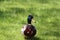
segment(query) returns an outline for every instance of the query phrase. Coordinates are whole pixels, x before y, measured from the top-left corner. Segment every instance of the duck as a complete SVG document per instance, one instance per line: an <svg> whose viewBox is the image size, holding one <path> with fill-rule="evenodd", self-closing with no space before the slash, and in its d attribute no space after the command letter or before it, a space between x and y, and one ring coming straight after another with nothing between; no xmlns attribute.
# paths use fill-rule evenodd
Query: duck
<svg viewBox="0 0 60 40"><path fill-rule="evenodd" d="M32 25L33 16L32 15L28 15L27 22L27 24L22 27L21 31L24 36L28 38L31 38L35 36L36 34L36 29L34 25Z"/></svg>

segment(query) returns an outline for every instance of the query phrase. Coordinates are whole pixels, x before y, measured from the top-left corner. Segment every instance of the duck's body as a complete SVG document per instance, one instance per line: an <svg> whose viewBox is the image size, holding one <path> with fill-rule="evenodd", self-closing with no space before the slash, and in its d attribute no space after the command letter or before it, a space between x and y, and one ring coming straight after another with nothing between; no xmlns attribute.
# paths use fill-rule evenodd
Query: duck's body
<svg viewBox="0 0 60 40"><path fill-rule="evenodd" d="M35 27L31 24L31 20L29 18L31 17L28 17L28 24L24 25L22 29L21 30L24 35L24 36L28 37L32 37L35 36L36 32L36 31Z"/></svg>
<svg viewBox="0 0 60 40"><path fill-rule="evenodd" d="M32 37L36 34L36 30L34 26L30 24L28 24L24 32L24 35L28 37Z"/></svg>

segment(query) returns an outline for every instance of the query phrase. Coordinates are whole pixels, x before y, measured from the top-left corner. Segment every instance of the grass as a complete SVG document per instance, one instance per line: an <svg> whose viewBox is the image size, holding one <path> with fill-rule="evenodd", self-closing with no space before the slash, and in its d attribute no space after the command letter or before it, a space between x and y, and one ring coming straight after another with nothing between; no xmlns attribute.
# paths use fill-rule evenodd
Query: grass
<svg viewBox="0 0 60 40"><path fill-rule="evenodd" d="M24 40L24 38L22 34L21 33L21 29L25 23L26 25L27 23L27 17L30 13L31 14L33 15L35 20L36 20L36 23L33 23L33 26L34 24L37 30L37 33L34 39L33 37L33 40L60 40L60 0L0 0L0 40Z"/></svg>

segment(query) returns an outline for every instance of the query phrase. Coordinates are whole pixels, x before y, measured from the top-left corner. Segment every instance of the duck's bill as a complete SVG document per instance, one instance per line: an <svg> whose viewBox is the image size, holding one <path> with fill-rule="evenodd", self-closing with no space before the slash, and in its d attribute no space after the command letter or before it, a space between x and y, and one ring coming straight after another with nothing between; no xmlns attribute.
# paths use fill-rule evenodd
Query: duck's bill
<svg viewBox="0 0 60 40"><path fill-rule="evenodd" d="M36 22L33 18L32 21L33 23L37 23Z"/></svg>

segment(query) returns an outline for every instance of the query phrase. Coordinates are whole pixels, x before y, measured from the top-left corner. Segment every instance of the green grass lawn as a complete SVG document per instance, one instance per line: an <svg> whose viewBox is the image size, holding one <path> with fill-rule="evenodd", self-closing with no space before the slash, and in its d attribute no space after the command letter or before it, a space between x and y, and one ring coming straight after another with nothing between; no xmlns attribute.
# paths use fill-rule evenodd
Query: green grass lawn
<svg viewBox="0 0 60 40"><path fill-rule="evenodd" d="M37 31L36 38L32 40L60 40L60 0L0 0L0 40L24 40L24 38L22 34L21 33L21 29L25 23L26 25L27 23L27 17L30 13L31 14L33 15L35 20L36 20L36 23L31 23L36 27Z"/></svg>

